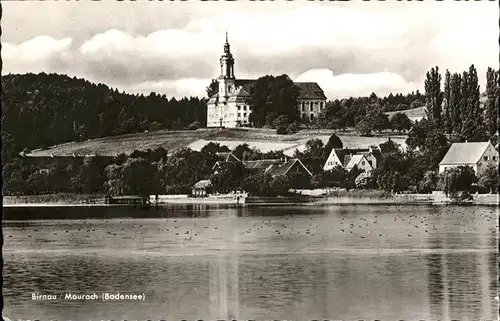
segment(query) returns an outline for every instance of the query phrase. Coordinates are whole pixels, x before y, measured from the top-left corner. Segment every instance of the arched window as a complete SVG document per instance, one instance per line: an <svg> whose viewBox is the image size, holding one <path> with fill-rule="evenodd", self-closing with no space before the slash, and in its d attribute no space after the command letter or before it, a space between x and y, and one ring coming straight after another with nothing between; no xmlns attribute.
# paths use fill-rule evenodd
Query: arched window
<svg viewBox="0 0 500 321"><path fill-rule="evenodd" d="M310 111L313 111L313 103L311 100L310 105Z"/></svg>

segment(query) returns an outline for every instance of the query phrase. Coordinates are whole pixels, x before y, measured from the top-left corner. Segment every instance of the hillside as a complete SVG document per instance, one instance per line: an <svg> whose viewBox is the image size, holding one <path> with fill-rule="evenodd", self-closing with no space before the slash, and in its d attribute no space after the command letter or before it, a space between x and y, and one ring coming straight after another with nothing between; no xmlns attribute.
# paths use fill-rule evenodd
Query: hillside
<svg viewBox="0 0 500 321"><path fill-rule="evenodd" d="M206 108L205 101L198 98L184 98L179 100L152 93L148 96L127 94L108 87L102 84L96 84L75 77L71 78L65 75L39 73L41 74L11 74L2 76L2 84L3 134L9 142L8 148L19 151L25 148L35 148L73 141L81 141L94 138L164 129L185 129L192 123L197 121L201 127L206 121Z"/></svg>
<svg viewBox="0 0 500 321"><path fill-rule="evenodd" d="M219 143L232 148L240 144L247 143L250 147L254 147L264 152L275 150L282 150L287 154L291 156L296 148L302 151L307 140L314 138L320 138L325 144L334 130L304 130L292 135L276 135L275 130L265 129L255 129L233 128L231 129L201 129L190 131L161 131L115 136L89 140L82 142L74 142L58 145L42 150L34 150L26 156L50 156L93 155L114 156L122 153L129 154L136 150L142 150L153 149L161 146L171 153L183 147L188 147L194 150L199 150L210 141ZM346 147L365 147L369 145L379 144L387 140L387 136L362 137L353 132L337 133ZM396 142L405 146L405 136L395 136L390 137Z"/></svg>

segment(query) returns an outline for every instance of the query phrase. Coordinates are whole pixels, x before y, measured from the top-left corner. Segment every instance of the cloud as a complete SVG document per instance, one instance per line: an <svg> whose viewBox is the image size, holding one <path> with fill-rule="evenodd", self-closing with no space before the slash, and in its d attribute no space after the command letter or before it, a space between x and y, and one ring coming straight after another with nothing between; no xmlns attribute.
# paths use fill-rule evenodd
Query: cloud
<svg viewBox="0 0 500 321"><path fill-rule="evenodd" d="M390 72L386 72L367 74L347 74L335 75L331 70L325 69L316 69L305 72L294 80L299 82L312 81L318 82L325 92L325 94L329 99L344 98L354 96L369 96L373 91L379 96L384 96L393 93L407 93L419 89L419 84L408 82L401 76Z"/></svg>
<svg viewBox="0 0 500 321"><path fill-rule="evenodd" d="M51 69L57 71L71 59L70 54L70 49L72 42L72 38L66 38L58 40L52 38L48 36L39 36L18 45L17 46L9 43L3 43L1 52L2 56L4 73L16 73L37 72L46 71Z"/></svg>
<svg viewBox="0 0 500 321"><path fill-rule="evenodd" d="M268 74L287 74L293 79L305 79L319 82L329 97L342 97L376 92L379 96L389 92L422 90L426 71L437 65L444 71L461 72L474 63L478 69L482 86L486 67L498 65L498 37L497 30L498 12L491 2L458 3L454 2L428 2L416 4L396 3L312 3L284 2L251 4L246 2L224 3L187 3L97 4L101 10L95 10L96 4L85 3L37 4L16 3L3 4L11 13L3 23L20 26L30 21L30 28L4 28L2 55L4 59L4 72L59 72L78 76L135 92L157 90L168 95L205 95L204 87L219 74L219 57L222 52L225 30L229 31L231 50L236 60L235 75L240 78L255 78ZM47 21L47 11L54 18Z"/></svg>

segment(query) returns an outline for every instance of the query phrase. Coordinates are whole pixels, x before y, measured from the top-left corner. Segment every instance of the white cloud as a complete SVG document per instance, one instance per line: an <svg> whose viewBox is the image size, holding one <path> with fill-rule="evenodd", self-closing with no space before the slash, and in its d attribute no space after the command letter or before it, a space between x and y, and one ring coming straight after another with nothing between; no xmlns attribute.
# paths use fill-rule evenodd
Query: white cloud
<svg viewBox="0 0 500 321"><path fill-rule="evenodd" d="M400 76L394 73L386 72L367 74L348 74L334 75L332 71L327 69L317 69L307 71L294 80L299 82L310 81L315 81L323 88L326 96L330 99L342 98L354 96L369 96L373 91L380 97L393 93L407 93L421 88L417 84L408 82Z"/></svg>
<svg viewBox="0 0 500 321"><path fill-rule="evenodd" d="M132 6L124 3L116 6L110 3L98 4L111 14L109 18L100 11L95 17L91 14L97 5L85 4L31 5L34 10L26 4L10 3L4 6L13 13L8 24L30 27L4 28L4 35L9 41L3 44L4 72L60 72L79 76L136 92L147 91L157 88L168 95L203 95L210 78L217 77L219 72L218 59L222 51L225 30L229 31L232 52L236 60L235 73L238 77L258 77L264 75L286 73L299 80L316 81L323 87L329 98L369 94L373 91L380 95L391 92L406 92L422 88L426 71L437 64L442 71L460 72L475 64L482 84L486 67L498 67L498 11L495 2L459 3L455 2L395 3L254 3L239 2L226 4L159 4L148 3ZM32 36L29 40L15 41L16 36L34 34L38 30L46 36ZM46 8L56 19L43 24L48 13L41 8Z"/></svg>
<svg viewBox="0 0 500 321"><path fill-rule="evenodd" d="M202 97L206 96L206 86L210 83L211 79L204 79L186 78L188 79L183 79L167 81L151 82L143 82L138 84L134 84L130 86L117 86L121 90L125 90L126 92L144 94L149 94L153 92L167 95L169 98L174 97L178 98L183 97L195 96Z"/></svg>
<svg viewBox="0 0 500 321"><path fill-rule="evenodd" d="M52 38L48 36L39 36L17 45L9 43L3 43L1 52L4 65L3 66L3 73L7 73L11 72L16 73L49 71L57 60L64 60L68 58L68 54L72 43L72 38L66 38L58 40Z"/></svg>

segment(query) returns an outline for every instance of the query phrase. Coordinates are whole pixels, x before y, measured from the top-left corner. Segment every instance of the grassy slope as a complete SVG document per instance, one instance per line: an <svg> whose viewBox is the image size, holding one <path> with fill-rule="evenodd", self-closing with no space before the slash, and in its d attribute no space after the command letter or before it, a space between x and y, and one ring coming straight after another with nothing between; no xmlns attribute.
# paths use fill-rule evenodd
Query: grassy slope
<svg viewBox="0 0 500 321"><path fill-rule="evenodd" d="M48 156L52 154L56 156L69 156L73 154L80 155L94 154L105 155L116 155L120 153L130 153L135 150L153 149L160 146L169 151L173 151L183 147L189 147L197 151L210 141L218 142L231 148L246 142L252 147L256 147L263 152L271 150L284 150L286 154L292 154L295 148L302 150L306 141L313 138L318 138L326 142L334 130L304 130L292 135L277 135L273 129L201 129L194 131L162 131L132 134L95 139L82 142L72 142L51 147L46 150L33 151L29 156ZM400 136L392 134L370 137L360 137L355 131L337 132L346 147L365 147L386 141L389 136L396 142L404 145L405 136Z"/></svg>

